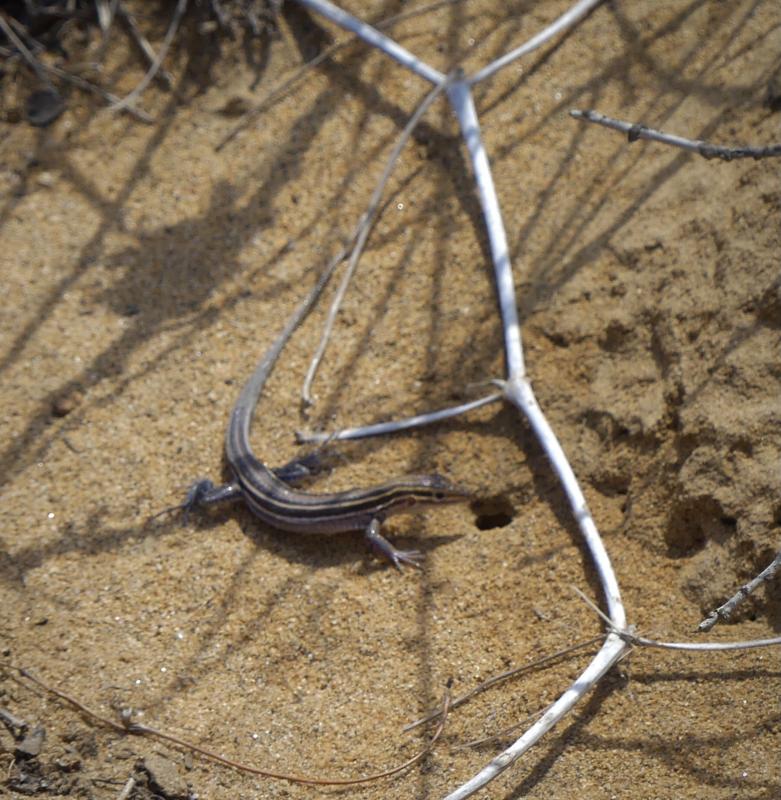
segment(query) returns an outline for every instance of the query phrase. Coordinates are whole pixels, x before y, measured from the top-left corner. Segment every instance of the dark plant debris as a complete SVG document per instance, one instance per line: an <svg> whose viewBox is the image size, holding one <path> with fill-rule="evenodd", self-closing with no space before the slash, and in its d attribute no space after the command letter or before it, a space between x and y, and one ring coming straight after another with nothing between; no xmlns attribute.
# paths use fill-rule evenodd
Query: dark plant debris
<svg viewBox="0 0 781 800"><path fill-rule="evenodd" d="M110 48L129 41L140 57L139 83L145 71L150 71L158 86L169 90L173 83L160 55L163 35L175 19L174 44L193 43L192 32L201 39L206 36L252 39L268 39L276 34L276 16L281 0L190 0L180 20L176 14L176 0L160 0L156 3L142 3L131 0L13 0L0 4L0 121L15 123L25 121L32 126L44 127L53 123L68 106L69 92L74 88L102 97L103 104L116 105L122 98L112 94L112 87L103 85L102 65ZM130 102L123 110L149 122L150 117Z"/></svg>

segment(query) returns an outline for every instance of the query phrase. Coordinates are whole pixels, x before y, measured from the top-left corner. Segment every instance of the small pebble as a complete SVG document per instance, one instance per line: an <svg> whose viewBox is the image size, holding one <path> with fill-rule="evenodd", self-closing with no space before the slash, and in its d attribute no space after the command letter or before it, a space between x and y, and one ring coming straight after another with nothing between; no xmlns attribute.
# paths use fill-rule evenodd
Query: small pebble
<svg viewBox="0 0 781 800"><path fill-rule="evenodd" d="M181 776L175 763L157 754L152 754L142 759L141 768L149 777L150 787L154 790L158 791L166 798L173 800L180 798L184 800L188 797L189 793L188 785Z"/></svg>
<svg viewBox="0 0 781 800"><path fill-rule="evenodd" d="M27 99L26 106L26 115L29 123L36 127L46 127L59 117L65 107L64 101L57 91L50 88L46 88L31 93Z"/></svg>
<svg viewBox="0 0 781 800"><path fill-rule="evenodd" d="M222 116L233 117L242 116L251 110L251 104L247 99L239 95L235 95L229 99L219 111Z"/></svg>
<svg viewBox="0 0 781 800"><path fill-rule="evenodd" d="M54 185L55 181L55 177L53 173L47 171L43 171L37 176L36 181L38 185L44 188L49 188Z"/></svg>
<svg viewBox="0 0 781 800"><path fill-rule="evenodd" d="M65 417L78 407L81 403L83 399L83 395L77 391L73 391L55 399L52 405L52 414L56 417Z"/></svg>

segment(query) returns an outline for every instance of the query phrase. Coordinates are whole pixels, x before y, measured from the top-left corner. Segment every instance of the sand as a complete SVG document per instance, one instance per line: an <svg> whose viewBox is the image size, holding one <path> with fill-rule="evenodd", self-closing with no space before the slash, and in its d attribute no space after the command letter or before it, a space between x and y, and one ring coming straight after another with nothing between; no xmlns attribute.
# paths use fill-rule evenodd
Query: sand
<svg viewBox="0 0 781 800"><path fill-rule="evenodd" d="M221 448L227 417L243 380L360 215L401 129L428 86L361 44L343 48L250 123L239 116L338 33L328 24L291 6L273 40L229 41L186 21L168 60L173 90L152 83L140 103L155 119L148 126L73 92L66 111L50 128L34 129L12 112L0 124L0 263L3 277L1 419L0 638L3 660L23 667L111 719L132 708L134 719L257 766L309 775L356 776L402 762L426 740L401 728L438 703L449 677L458 695L492 676L601 633L602 625L570 587L599 599L598 584L559 485L528 426L511 407L496 405L415 433L329 447L312 492L368 485L402 473L439 472L475 492L476 502L392 518L385 529L400 546L425 551L425 569L401 574L368 554L359 534L309 538L273 531L240 505L147 524L150 515L178 502L194 478L228 478ZM781 9L773 2L639 2L602 5L573 34L504 70L474 93L511 245L528 370L539 400L576 471L616 571L629 619L647 637L691 641L701 618L768 563L781 545L781 290L779 161L711 161L575 122L566 111L584 107L729 145L781 142L781 111L771 107L781 68ZM316 403L304 418L299 389L333 290L293 339L262 398L252 436L258 455L277 466L300 454L293 433L398 418L477 397L504 371L501 332L484 229L465 151L446 101L438 100L402 156L314 387ZM781 658L769 648L724 655L633 651L558 727L481 795L490 798L781 798ZM353 790L317 789L243 775L168 744L114 733L7 673L0 683L0 707L47 732L38 756L13 755L18 742L0 727L0 794L116 798L131 775L138 781L130 797L280 797L442 798L518 736L527 718L554 700L587 663L589 650L500 684L453 712L433 754L401 775ZM566 3L469 1L397 25L397 40L441 70L460 63L471 72L532 35L565 9ZM733 641L779 635L781 607L777 580L707 639ZM103 77L118 95L131 90L144 73L143 61L117 30ZM172 10L167 5L139 21L158 47ZM375 20L398 10L391 4L364 12Z"/></svg>

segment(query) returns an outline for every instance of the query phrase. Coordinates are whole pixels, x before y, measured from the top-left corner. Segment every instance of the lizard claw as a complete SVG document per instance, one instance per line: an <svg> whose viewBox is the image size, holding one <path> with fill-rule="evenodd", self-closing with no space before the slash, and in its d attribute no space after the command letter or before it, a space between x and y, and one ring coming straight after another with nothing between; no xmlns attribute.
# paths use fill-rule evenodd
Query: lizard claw
<svg viewBox="0 0 781 800"><path fill-rule="evenodd" d="M393 547L389 557L394 565L399 571L403 571L402 564L406 564L416 569L421 570L424 559L423 553L416 550L400 550Z"/></svg>

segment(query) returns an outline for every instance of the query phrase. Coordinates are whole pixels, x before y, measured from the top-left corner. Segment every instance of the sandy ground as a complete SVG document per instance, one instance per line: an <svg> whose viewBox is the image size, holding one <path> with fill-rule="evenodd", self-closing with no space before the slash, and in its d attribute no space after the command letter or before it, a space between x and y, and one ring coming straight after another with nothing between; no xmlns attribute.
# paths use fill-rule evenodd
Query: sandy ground
<svg viewBox="0 0 781 800"><path fill-rule="evenodd" d="M146 525L149 515L178 501L196 476L227 477L221 448L228 412L245 377L361 212L396 138L427 86L359 44L339 51L220 149L216 147L244 124L240 114L337 34L329 25L291 7L272 42L228 42L185 25L169 61L175 88L149 87L141 103L156 119L147 126L74 94L64 115L47 130L32 129L7 110L0 134L0 262L3 274L0 601L1 655L113 720L129 707L135 719L258 766L313 775L356 776L401 762L425 741L401 728L438 703L448 677L459 694L491 676L600 633L601 623L569 588L599 591L561 491L528 427L512 409L495 406L410 435L332 447L315 492L371 484L394 474L438 471L473 490L481 502L393 518L386 530L401 546L425 551L425 570L399 573L370 557L358 535L305 538L268 529L241 506ZM779 161L713 162L576 123L566 110L586 107L722 143L781 142L781 113L767 102L781 93L781 9L776 2L620 2L603 5L570 36L502 72L475 92L514 259L528 366L538 397L577 472L618 575L630 621L646 636L690 640L701 617L768 562L781 545L781 289L781 198ZM325 315L320 306L294 339L263 397L252 436L260 457L279 465L297 454L293 431L359 424L445 406L485 391L476 385L503 374L502 340L481 218L461 140L447 103L439 100L405 151L315 386L317 401L307 420L299 412L298 390ZM781 657L770 649L708 656L635 650L561 725L481 795L494 798L781 798ZM454 712L433 755L401 775L356 789L315 789L241 775L167 744L111 732L7 673L0 681L0 707L47 732L39 756L23 759L10 732L0 727L0 794L115 798L131 775L138 779L132 796L442 798L519 735L503 733L552 701L588 662L587 652L500 684ZM567 3L468 1L398 24L398 41L443 70L459 62L471 71L537 32ZM781 611L777 581L709 638L733 641L779 635ZM136 85L144 66L118 31L104 77L120 94ZM168 6L141 22L159 45L171 10ZM399 10L389 2L365 13L376 20Z"/></svg>

